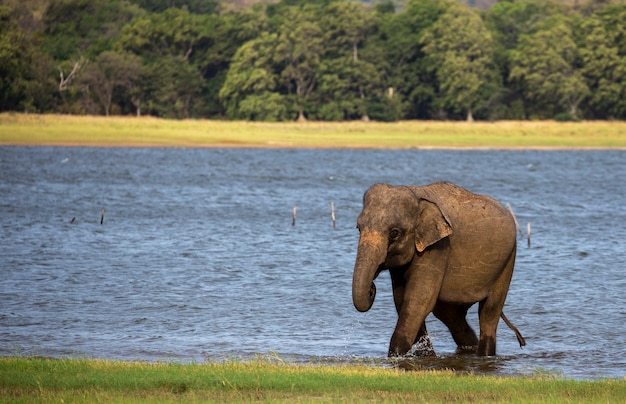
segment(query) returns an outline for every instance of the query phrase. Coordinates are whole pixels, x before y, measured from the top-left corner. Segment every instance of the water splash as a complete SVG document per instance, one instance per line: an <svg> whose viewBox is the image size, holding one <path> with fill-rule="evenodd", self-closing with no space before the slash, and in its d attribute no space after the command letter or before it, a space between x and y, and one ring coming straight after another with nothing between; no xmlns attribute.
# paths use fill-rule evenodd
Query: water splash
<svg viewBox="0 0 626 404"><path fill-rule="evenodd" d="M411 348L405 356L410 357L432 357L436 356L435 351L429 336L424 334Z"/></svg>

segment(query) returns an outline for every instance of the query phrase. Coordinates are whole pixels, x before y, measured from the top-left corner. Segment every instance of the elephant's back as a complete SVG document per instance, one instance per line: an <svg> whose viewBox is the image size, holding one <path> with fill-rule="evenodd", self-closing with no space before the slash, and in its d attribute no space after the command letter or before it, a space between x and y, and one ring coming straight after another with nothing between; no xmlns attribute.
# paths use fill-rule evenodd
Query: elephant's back
<svg viewBox="0 0 626 404"><path fill-rule="evenodd" d="M440 203L448 217L453 233L449 236L450 246L450 254L442 291L446 291L440 298L450 301L459 301L465 299L469 301L478 301L486 297L489 289L500 275L516 250L516 230L515 221L510 211L493 198L472 193L460 187L449 184L442 184L443 194L447 194Z"/></svg>
<svg viewBox="0 0 626 404"><path fill-rule="evenodd" d="M495 199L485 195L476 194L456 185L444 182L424 186L422 191L427 197L438 205L451 225L453 231L450 240L451 244L461 244L464 249L472 249L476 251L482 251L488 254L491 250L497 255L503 255L505 260L516 246L516 228L515 221L510 211Z"/></svg>
<svg viewBox="0 0 626 404"><path fill-rule="evenodd" d="M505 224L512 225L514 230L515 224L512 215L502 204L490 196L473 193L462 187L448 182L438 182L422 187L414 187L419 189L419 193L424 196L429 200L436 203L451 220L458 220L458 216L466 216L469 210L474 212L480 217L486 218L490 217L495 219L504 220Z"/></svg>

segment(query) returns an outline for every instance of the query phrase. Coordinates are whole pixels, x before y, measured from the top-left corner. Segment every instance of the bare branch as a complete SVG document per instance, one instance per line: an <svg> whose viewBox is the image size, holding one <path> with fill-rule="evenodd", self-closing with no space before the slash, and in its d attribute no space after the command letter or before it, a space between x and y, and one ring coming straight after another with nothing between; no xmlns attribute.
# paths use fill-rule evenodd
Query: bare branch
<svg viewBox="0 0 626 404"><path fill-rule="evenodd" d="M60 66L57 67L60 73L60 77L59 88L60 91L64 91L68 90L70 82L75 78L77 74L86 64L87 60L82 57L81 56L80 60L75 63L69 75L65 79L64 73Z"/></svg>

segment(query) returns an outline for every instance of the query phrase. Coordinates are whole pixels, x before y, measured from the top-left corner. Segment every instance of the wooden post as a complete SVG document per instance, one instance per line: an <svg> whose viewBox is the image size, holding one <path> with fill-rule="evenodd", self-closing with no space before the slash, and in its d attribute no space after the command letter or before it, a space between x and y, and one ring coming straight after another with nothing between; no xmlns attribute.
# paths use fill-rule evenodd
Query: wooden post
<svg viewBox="0 0 626 404"><path fill-rule="evenodd" d="M292 220L292 226L295 226L296 222L296 218L297 206L295 206L293 207Z"/></svg>
<svg viewBox="0 0 626 404"><path fill-rule="evenodd" d="M334 208L334 201L331 201L331 217L333 225L333 228L336 228L336 220Z"/></svg>
<svg viewBox="0 0 626 404"><path fill-rule="evenodd" d="M532 223L528 222L527 227L527 240L528 248L532 247L531 246L531 224Z"/></svg>
<svg viewBox="0 0 626 404"><path fill-rule="evenodd" d="M101 224L102 226L104 217L105 212L105 208L102 208L101 217L100 225Z"/></svg>

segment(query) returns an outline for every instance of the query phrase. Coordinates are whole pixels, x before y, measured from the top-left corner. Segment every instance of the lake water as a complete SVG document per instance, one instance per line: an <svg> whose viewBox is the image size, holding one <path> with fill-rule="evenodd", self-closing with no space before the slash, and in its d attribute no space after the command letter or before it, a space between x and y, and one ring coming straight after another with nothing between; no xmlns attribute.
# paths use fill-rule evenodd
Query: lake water
<svg viewBox="0 0 626 404"><path fill-rule="evenodd" d="M0 147L0 355L30 355L138 360L211 361L268 356L299 362L375 362L387 367L386 352L397 317L393 306L389 276L383 273L377 281L378 293L373 308L367 313L356 312L351 299L351 280L358 236L355 224L365 190L375 182L421 185L440 180L452 181L475 192L488 194L511 205L523 229L531 222L531 249L524 237L519 237L517 264L504 312L525 336L528 345L521 350L513 333L500 322L497 358L456 357L450 333L432 316L426 320L438 357L415 361L417 367L448 368L500 375L548 373L576 379L623 378L626 374L626 184L626 151L510 151L225 149ZM467 317L478 331L476 308ZM331 223L331 201L335 205L336 229ZM296 226L292 226L292 207L297 206Z"/></svg>

